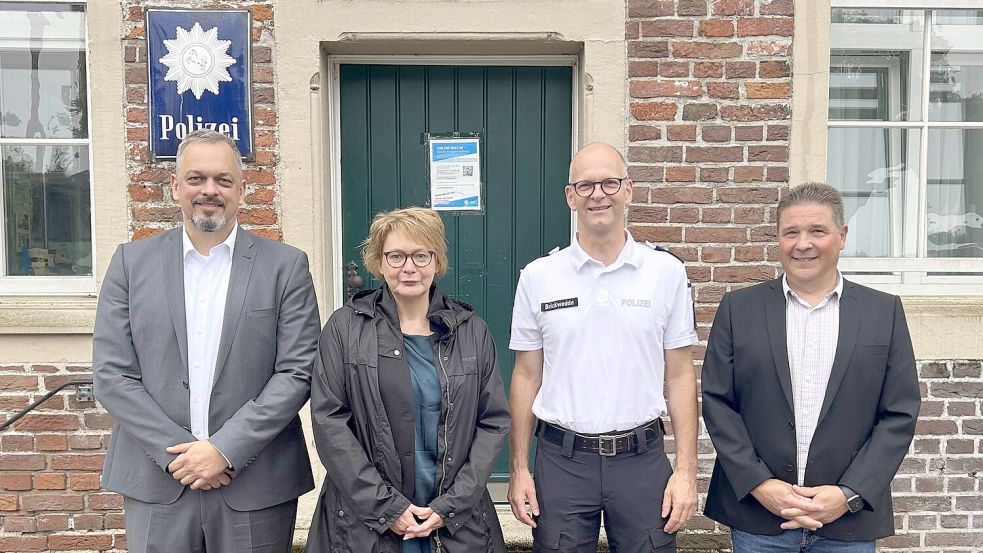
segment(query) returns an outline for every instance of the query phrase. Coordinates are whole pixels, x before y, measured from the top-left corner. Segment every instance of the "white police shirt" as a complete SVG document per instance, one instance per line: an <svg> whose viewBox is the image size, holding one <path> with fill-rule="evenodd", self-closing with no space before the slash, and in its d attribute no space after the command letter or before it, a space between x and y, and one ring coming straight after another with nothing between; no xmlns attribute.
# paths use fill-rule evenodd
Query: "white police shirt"
<svg viewBox="0 0 983 553"><path fill-rule="evenodd" d="M636 243L626 229L626 244L616 261L607 267L587 254L575 239L571 246L527 264L520 275L513 312L510 347L514 351L544 350L543 382L531 409L537 418L580 433L602 433L633 428L665 414L664 381L664 350L688 346L697 342L690 289L684 265L671 254Z"/></svg>

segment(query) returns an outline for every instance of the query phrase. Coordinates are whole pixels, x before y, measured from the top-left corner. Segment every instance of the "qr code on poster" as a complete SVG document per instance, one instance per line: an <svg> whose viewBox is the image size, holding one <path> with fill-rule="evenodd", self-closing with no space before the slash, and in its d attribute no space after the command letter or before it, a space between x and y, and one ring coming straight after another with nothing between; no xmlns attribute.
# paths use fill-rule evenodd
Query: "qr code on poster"
<svg viewBox="0 0 983 553"><path fill-rule="evenodd" d="M462 168L462 172L463 176L468 177L469 177L473 176L474 172L474 166L472 165L463 165Z"/></svg>

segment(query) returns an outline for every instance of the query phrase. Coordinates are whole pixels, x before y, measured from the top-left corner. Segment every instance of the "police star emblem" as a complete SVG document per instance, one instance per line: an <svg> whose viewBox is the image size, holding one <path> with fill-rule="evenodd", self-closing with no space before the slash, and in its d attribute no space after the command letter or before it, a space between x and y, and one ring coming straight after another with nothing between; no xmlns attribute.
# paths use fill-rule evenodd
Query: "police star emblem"
<svg viewBox="0 0 983 553"><path fill-rule="evenodd" d="M199 101L206 90L219 95L219 82L228 82L232 80L227 68L236 63L236 59L226 54L232 41L218 39L218 28L214 27L206 32L202 28L196 21L190 31L178 26L176 30L176 38L162 41L168 50L167 54L158 60L168 68L164 81L176 81L178 95L190 89Z"/></svg>

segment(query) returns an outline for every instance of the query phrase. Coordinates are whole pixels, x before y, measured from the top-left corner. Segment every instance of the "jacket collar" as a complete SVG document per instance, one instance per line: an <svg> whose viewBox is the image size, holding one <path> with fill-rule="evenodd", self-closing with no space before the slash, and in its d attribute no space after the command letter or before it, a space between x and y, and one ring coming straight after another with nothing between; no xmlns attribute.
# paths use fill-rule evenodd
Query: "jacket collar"
<svg viewBox="0 0 983 553"><path fill-rule="evenodd" d="M429 291L430 303L427 316L441 338L454 333L459 326L473 315L473 308L468 304L451 299L442 293L433 283ZM373 318L381 318L390 323L394 331L400 329L398 319L396 302L387 284L383 283L379 288L358 293L346 304L357 313Z"/></svg>

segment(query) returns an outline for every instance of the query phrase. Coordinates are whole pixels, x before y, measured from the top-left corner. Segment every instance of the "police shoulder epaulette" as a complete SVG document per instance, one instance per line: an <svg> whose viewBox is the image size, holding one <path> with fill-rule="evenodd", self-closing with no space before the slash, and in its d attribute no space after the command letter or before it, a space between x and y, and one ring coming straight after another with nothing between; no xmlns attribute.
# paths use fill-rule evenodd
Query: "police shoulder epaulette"
<svg viewBox="0 0 983 553"><path fill-rule="evenodd" d="M659 245L654 244L649 241L645 241L644 245L656 251L664 252L674 257L681 263L685 264L685 261L681 257L667 249Z"/></svg>

